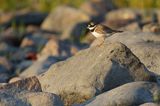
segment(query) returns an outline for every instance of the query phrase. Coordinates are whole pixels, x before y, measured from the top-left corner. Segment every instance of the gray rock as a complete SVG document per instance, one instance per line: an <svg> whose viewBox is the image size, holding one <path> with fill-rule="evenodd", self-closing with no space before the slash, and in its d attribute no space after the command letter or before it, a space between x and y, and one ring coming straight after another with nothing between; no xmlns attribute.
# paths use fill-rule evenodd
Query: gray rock
<svg viewBox="0 0 160 106"><path fill-rule="evenodd" d="M37 92L40 91L38 92L42 91L41 86L38 80L35 76L27 78L26 79L18 80L14 82L5 84L6 85L0 85L0 90L4 89L2 90L6 89L4 90L9 89L13 89L11 88L17 89L31 91Z"/></svg>
<svg viewBox="0 0 160 106"><path fill-rule="evenodd" d="M34 62L31 66L24 70L23 71L19 76L23 78L29 77L41 74L42 73L43 73L48 70L49 67L53 64L59 60L54 57L48 56L46 58L40 59Z"/></svg>
<svg viewBox="0 0 160 106"><path fill-rule="evenodd" d="M14 16L15 17L13 17L9 20L1 25L3 29L4 27L5 29L10 27L10 25L11 27L13 22L17 25L21 25L23 21L23 25L30 25L28 24L35 25L40 25L47 15L46 13L34 12L25 11L21 12L19 10L16 14L14 13L13 12Z"/></svg>
<svg viewBox="0 0 160 106"><path fill-rule="evenodd" d="M8 61L6 57L2 56L0 56L0 83L6 83L10 77L11 72L12 74L13 64L12 63Z"/></svg>
<svg viewBox="0 0 160 106"><path fill-rule="evenodd" d="M55 94L42 92L40 83L36 77L29 77L31 78L21 79L23 80L18 80L14 82L8 84L0 85L0 106L37 106L41 105L50 106L63 106L63 104L58 96L56 95Z"/></svg>
<svg viewBox="0 0 160 106"><path fill-rule="evenodd" d="M144 103L149 102L154 102L154 97L158 95L159 95L160 89L160 85L159 87L156 83L146 82L131 82L133 83L128 83L116 88L104 93L93 98L89 100L83 104L79 105L80 106L137 106Z"/></svg>
<svg viewBox="0 0 160 106"><path fill-rule="evenodd" d="M137 18L137 14L136 11L132 10L133 9L124 8L122 9L114 10L110 12L106 15L106 17L108 20L111 19L116 19L117 17L115 16L121 16L118 18L122 19L126 19L133 20Z"/></svg>
<svg viewBox="0 0 160 106"><path fill-rule="evenodd" d="M96 16L104 16L102 15L106 14L107 11L112 9L115 8L115 7L112 0L89 0L85 2L81 5L80 9L87 13L88 14L93 17Z"/></svg>
<svg viewBox="0 0 160 106"><path fill-rule="evenodd" d="M52 39L50 39L46 44L39 54L38 53L38 57L40 57L40 58L44 56L49 56L64 57L69 57L75 54L76 52L77 51L81 48L83 48L83 46L81 47L82 46L76 47L75 45L68 41L68 42L64 40ZM71 50L76 49L75 52Z"/></svg>
<svg viewBox="0 0 160 106"><path fill-rule="evenodd" d="M16 89L11 89L7 90L1 90L0 93L0 97L1 101L0 102L0 106L38 106L42 105L49 106L63 106L63 104L58 96L54 94L42 92L35 92L23 91Z"/></svg>
<svg viewBox="0 0 160 106"><path fill-rule="evenodd" d="M27 101L26 105L27 104L31 104L33 106L41 106L39 105L44 106L63 106L63 103L57 95L51 93L39 92L31 92L27 93L22 94L24 93L21 94L18 94L17 97L22 99L22 101Z"/></svg>
<svg viewBox="0 0 160 106"><path fill-rule="evenodd" d="M83 33L86 28L86 24L84 24L90 20L90 17L86 14L80 10L70 7L66 6L59 6L61 7L57 7L54 11L52 11L49 15L44 21L41 26L42 29L55 32L56 33L62 33L62 37L63 39L68 38L72 36L74 37L78 37Z"/></svg>
<svg viewBox="0 0 160 106"><path fill-rule="evenodd" d="M111 27L122 27L129 24L129 23L134 21L137 20L138 14L137 12L132 9L124 8L122 9L114 10L107 13L106 16L106 21L107 25L109 25Z"/></svg>
<svg viewBox="0 0 160 106"><path fill-rule="evenodd" d="M159 106L159 104L153 103L145 103L141 105L139 106Z"/></svg>
<svg viewBox="0 0 160 106"><path fill-rule="evenodd" d="M160 49L159 50L160 46L160 36L158 36L154 34L146 32L147 33L137 32L122 32L124 33L119 33L115 34L112 36L108 38L107 38L105 42L112 41L118 41L125 44L126 45L130 48L133 52L145 65L149 70L158 74L160 74L160 53L159 55Z"/></svg>
<svg viewBox="0 0 160 106"><path fill-rule="evenodd" d="M140 32L141 32L141 30L140 26L138 22L134 22L132 23L131 23L127 25L124 27L121 28L125 30L127 31Z"/></svg>
<svg viewBox="0 0 160 106"><path fill-rule="evenodd" d="M16 70L15 71L16 75L18 75L23 71L33 64L33 60L25 60L16 65Z"/></svg>
<svg viewBox="0 0 160 106"><path fill-rule="evenodd" d="M144 25L142 30L144 31L142 32L151 32L156 34L160 34L160 25L159 24L151 23L150 24Z"/></svg>
<svg viewBox="0 0 160 106"><path fill-rule="evenodd" d="M124 45L120 43L116 42L108 42L108 43L81 51L74 56L70 58L65 61L57 63L50 67L50 69L46 72L38 76L38 78L41 84L42 88L43 91L50 92L60 95L65 98L66 97L70 98L68 96L68 95L72 95L77 101L84 101L84 100L92 97L101 93L105 91L107 91L116 87L129 82L143 80L153 81L156 79L154 75L147 70L146 68L132 52Z"/></svg>

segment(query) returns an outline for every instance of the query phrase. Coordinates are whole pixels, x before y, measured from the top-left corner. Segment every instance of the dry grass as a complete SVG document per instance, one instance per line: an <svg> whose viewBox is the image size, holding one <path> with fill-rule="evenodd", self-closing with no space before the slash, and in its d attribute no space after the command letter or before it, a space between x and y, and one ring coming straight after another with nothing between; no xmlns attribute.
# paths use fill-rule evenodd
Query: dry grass
<svg viewBox="0 0 160 106"><path fill-rule="evenodd" d="M119 7L124 7L139 8L143 9L154 8L159 8L160 6L160 0L113 0L115 4Z"/></svg>

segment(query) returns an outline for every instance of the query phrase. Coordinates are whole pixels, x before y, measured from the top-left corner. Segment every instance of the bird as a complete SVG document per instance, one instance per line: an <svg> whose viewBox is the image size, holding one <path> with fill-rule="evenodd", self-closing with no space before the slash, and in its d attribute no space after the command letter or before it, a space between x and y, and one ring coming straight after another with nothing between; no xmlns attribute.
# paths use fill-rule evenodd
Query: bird
<svg viewBox="0 0 160 106"><path fill-rule="evenodd" d="M109 28L109 27L102 24L96 24L92 22L90 23L89 23L87 27L90 31L92 34L93 35L97 38L102 37L108 37L116 33L120 33L124 31L120 31Z"/></svg>

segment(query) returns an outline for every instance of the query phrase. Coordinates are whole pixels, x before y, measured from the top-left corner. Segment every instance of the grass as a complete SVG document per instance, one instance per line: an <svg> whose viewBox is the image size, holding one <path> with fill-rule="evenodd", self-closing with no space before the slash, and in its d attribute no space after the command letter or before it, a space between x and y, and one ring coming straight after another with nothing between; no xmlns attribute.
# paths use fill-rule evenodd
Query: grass
<svg viewBox="0 0 160 106"><path fill-rule="evenodd" d="M30 8L28 9L36 10L44 12L48 12L53 8L57 7L59 5L70 5L74 7L78 7L86 0L0 0L1 4L0 2L0 10L7 11L15 11L19 9Z"/></svg>
<svg viewBox="0 0 160 106"><path fill-rule="evenodd" d="M115 4L119 7L127 7L136 8L145 9L156 8L160 8L160 0L113 0Z"/></svg>
<svg viewBox="0 0 160 106"><path fill-rule="evenodd" d="M1 4L0 2L0 10L11 11L17 10L20 9L26 8L26 7L31 9L36 10L47 12L48 12L53 8L58 7L56 6L64 4L66 5L70 5L74 7L78 7L85 1L87 0L0 0ZM160 8L160 0L113 0L113 3L118 7L124 7L139 8L143 9L150 8Z"/></svg>
<svg viewBox="0 0 160 106"><path fill-rule="evenodd" d="M0 2L0 10L7 11L15 11L19 9L28 8L34 10L36 10L44 12L48 12L52 9L57 7L59 5L64 5L62 4L69 5L70 5L74 7L78 7L85 1L87 0L0 0L1 4ZM139 8L143 9L154 8L160 8L160 0L113 0L113 3L118 7L124 7Z"/></svg>

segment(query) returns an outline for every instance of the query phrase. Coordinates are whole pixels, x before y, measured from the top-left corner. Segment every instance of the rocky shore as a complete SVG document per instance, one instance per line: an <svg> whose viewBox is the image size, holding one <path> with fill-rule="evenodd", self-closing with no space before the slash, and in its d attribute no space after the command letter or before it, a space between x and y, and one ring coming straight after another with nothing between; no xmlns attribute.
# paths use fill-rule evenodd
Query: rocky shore
<svg viewBox="0 0 160 106"><path fill-rule="evenodd" d="M156 9L152 10L148 14L143 10L138 10L129 8L115 9L114 5L105 5L109 1L97 0L90 0L81 5L80 8L74 8L70 6L59 6L48 14L41 13L25 12L13 15L2 15L0 23L0 106L159 106L160 104L160 25L160 10ZM125 31L124 32L115 34L105 39L97 38L99 39L94 38L86 28L89 22L92 21L104 24L112 28Z"/></svg>

